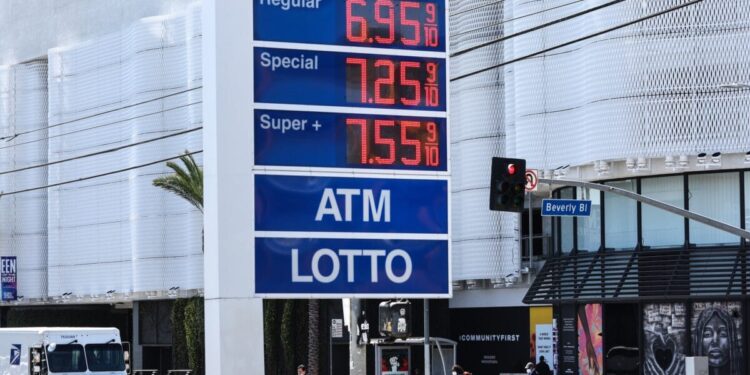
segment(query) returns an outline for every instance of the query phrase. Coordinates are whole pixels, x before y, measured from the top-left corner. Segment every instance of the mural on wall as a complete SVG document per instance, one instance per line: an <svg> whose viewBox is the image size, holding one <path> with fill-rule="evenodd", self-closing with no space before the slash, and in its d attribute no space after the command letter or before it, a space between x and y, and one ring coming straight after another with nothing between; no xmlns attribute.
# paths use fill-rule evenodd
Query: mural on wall
<svg viewBox="0 0 750 375"><path fill-rule="evenodd" d="M710 375L738 375L743 374L743 361L742 336L743 328L741 302L695 302L693 306L692 323L692 350L694 355L708 357Z"/></svg>
<svg viewBox="0 0 750 375"><path fill-rule="evenodd" d="M603 348L602 325L602 304L587 304L578 307L578 352L579 374L584 375L603 375Z"/></svg>
<svg viewBox="0 0 750 375"><path fill-rule="evenodd" d="M650 304L644 305L643 314L644 353L643 374L648 375L685 375L684 359L687 349L686 312L686 305L681 303L673 304Z"/></svg>

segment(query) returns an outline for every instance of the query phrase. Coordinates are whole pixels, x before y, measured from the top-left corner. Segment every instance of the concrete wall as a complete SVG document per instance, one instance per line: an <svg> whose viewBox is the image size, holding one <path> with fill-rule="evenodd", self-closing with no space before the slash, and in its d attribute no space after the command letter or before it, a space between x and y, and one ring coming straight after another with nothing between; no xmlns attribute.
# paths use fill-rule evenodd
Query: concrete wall
<svg viewBox="0 0 750 375"><path fill-rule="evenodd" d="M2 0L0 4L0 24L2 28L0 35L0 65L8 65L46 56L48 48L61 47L80 42L123 29L140 18L178 12L197 0Z"/></svg>

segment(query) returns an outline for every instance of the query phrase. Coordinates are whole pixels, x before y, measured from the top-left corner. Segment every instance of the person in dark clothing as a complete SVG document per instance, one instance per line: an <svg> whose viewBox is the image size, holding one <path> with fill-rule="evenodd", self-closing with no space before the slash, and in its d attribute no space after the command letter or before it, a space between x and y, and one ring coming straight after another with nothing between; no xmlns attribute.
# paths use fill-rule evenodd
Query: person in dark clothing
<svg viewBox="0 0 750 375"><path fill-rule="evenodd" d="M546 362L544 356L540 356L539 361L535 366L535 370L538 375L550 375L552 374L550 368Z"/></svg>

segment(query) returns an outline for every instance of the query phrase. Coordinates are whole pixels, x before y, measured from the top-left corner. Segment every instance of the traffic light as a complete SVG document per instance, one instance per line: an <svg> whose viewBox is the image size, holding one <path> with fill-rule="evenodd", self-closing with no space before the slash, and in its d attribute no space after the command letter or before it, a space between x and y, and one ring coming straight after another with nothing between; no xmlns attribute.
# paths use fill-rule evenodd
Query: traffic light
<svg viewBox="0 0 750 375"><path fill-rule="evenodd" d="M492 161L490 196L490 210L498 211L517 212L522 212L524 207L525 190L526 180L526 163L524 159L499 158L495 157Z"/></svg>
<svg viewBox="0 0 750 375"><path fill-rule="evenodd" d="M379 331L382 336L392 338L408 338L411 334L411 303L408 301L401 300L399 301L384 301L379 304Z"/></svg>

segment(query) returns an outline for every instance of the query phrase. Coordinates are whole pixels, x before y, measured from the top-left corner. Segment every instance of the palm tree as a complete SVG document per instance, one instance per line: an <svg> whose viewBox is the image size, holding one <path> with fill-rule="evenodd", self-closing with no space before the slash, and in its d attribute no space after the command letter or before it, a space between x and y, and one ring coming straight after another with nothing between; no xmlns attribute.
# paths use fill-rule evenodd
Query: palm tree
<svg viewBox="0 0 750 375"><path fill-rule="evenodd" d="M160 177L153 180L153 185L162 188L175 194L185 199L201 211L203 213L203 171L195 162L191 154L187 153L180 158L186 169L174 162L168 162L165 164L175 172L171 175Z"/></svg>

